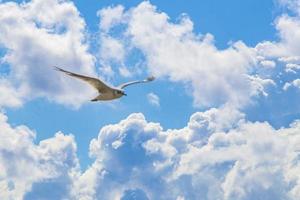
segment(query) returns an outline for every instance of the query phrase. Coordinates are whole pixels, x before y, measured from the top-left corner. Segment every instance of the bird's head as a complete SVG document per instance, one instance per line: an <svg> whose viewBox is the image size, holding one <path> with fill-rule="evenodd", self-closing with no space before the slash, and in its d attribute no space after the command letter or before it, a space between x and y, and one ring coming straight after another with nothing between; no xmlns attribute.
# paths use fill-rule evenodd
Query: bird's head
<svg viewBox="0 0 300 200"><path fill-rule="evenodd" d="M115 93L116 95L127 96L127 95L124 90L115 90Z"/></svg>

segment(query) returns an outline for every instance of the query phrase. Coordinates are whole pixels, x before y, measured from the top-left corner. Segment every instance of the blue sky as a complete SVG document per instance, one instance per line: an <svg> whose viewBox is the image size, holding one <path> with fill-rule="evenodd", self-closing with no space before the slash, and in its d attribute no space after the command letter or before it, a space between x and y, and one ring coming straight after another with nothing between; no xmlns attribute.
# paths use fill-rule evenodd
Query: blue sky
<svg viewBox="0 0 300 200"><path fill-rule="evenodd" d="M136 199L194 199L298 199L300 195L300 168L298 154L300 141L299 132L300 108L298 102L300 87L299 73L300 65L300 33L300 1L296 0L232 0L228 1L206 0L185 2L177 0L171 2L153 1L68 1L46 0L20 1L5 1L0 1L0 79L1 107L0 126L3 130L1 136L6 139L0 144L0 183L0 199ZM54 65L76 72L101 78L113 85L154 75L157 79L152 83L125 88L128 96L112 102L89 102L95 92L84 83L65 76L52 69ZM49 188L54 188L56 192L47 197ZM278 160L278 155L287 159ZM156 196L163 193L164 197Z"/></svg>

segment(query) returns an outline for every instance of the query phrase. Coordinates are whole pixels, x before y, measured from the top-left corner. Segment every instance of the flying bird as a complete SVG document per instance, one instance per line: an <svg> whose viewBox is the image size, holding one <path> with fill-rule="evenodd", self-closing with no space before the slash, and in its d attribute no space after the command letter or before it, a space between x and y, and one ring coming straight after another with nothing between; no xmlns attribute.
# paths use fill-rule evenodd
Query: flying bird
<svg viewBox="0 0 300 200"><path fill-rule="evenodd" d="M145 83L153 81L156 78L153 76L151 76L145 79L146 80L133 81L125 83L122 84L116 87L110 86L109 86L104 82L100 79L82 75L65 70L58 67L55 67L55 69L68 75L79 79L84 81L89 84L97 90L99 94L94 98L90 101L107 101L119 98L123 96L127 96L127 95L124 90L124 88L130 85L141 83Z"/></svg>

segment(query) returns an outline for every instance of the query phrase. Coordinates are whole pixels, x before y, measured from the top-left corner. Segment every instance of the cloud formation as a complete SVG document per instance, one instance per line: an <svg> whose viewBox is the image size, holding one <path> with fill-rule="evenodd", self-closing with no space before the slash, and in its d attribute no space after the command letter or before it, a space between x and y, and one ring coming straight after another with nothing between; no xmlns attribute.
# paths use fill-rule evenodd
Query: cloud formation
<svg viewBox="0 0 300 200"><path fill-rule="evenodd" d="M213 35L208 33L203 35L195 33L193 29L193 22L184 14L177 23L170 22L168 15L166 13L158 11L155 6L147 2L142 2L141 4L127 11L123 8L119 6L112 8L107 8L99 11L101 24L107 32L118 26L125 26L125 34L121 33L119 37L123 38L129 45L128 52L132 49L139 49L145 57L148 71L158 77L167 77L170 81L184 83L188 88L188 93L193 96L195 106L208 107L219 106L226 103L234 104L237 107L242 107L250 103L253 96L260 96L261 90L269 85L260 85L260 90L256 87L259 83L250 77L259 75L252 73L259 63L258 55L256 49L247 46L241 41L233 42L227 49L221 50L215 46ZM262 64L274 67L273 61L263 61ZM114 55L120 55L115 53L111 52ZM259 78L264 79L264 77Z"/></svg>
<svg viewBox="0 0 300 200"><path fill-rule="evenodd" d="M2 59L2 63L9 64L9 72L2 82L9 82L11 90L15 90L19 92L12 92L10 97L15 99L12 104L4 106L16 106L25 101L38 97L44 97L55 102L76 107L83 103L87 98L93 94L89 87L85 87L85 85L71 79L63 77L53 69L53 66L59 66L79 72L95 76L94 58L88 51L88 46L86 42L85 29L85 23L74 4L70 1L44 0L34 0L26 3L18 4L13 2L1 3L0 6L0 45L7 50ZM77 93L78 89L82 91L80 94Z"/></svg>
<svg viewBox="0 0 300 200"><path fill-rule="evenodd" d="M267 123L254 123L246 121L243 114L228 107L218 109L212 109L205 112L199 112L192 115L186 127L181 129L165 130L157 123L147 122L142 113L132 114L126 119L117 124L105 126L100 131L98 137L90 143L90 155L96 159L94 164L82 176L88 176L94 180L90 182L90 199L122 199L131 192L138 193L147 199L238 199L253 199L257 197L263 197L263 199L298 199L300 194L299 185L299 170L298 155L300 140L299 131L300 127L298 120L289 127L276 130Z"/></svg>
<svg viewBox="0 0 300 200"><path fill-rule="evenodd" d="M218 199L231 200L270 199L274 200L289 199L296 200L300 198L300 165L299 161L300 139L300 123L297 119L288 127L276 129L267 122L252 122L238 109L250 103L252 98L261 94L267 97L266 86L277 84L272 78L253 73L259 67L276 70L278 63L286 64L286 68L297 73L299 60L298 46L299 18L285 15L279 17L275 23L280 36L279 40L262 42L252 48L239 41L232 44L226 49L222 50L215 47L212 34L201 35L193 33L193 23L186 15L177 23L170 22L169 17L148 2L144 2L126 12L122 6L106 8L98 13L101 19L100 25L104 42L101 57L105 60L116 60L123 63L125 57L123 41L114 39L110 34L111 29L120 24L126 26L125 38L130 37L130 48L137 48L144 53L149 71L159 77L166 77L171 81L184 83L191 89L195 105L205 107L218 107L194 113L184 128L166 130L158 123L148 122L142 113L134 113L118 123L102 127L97 137L91 141L89 153L94 162L85 171L81 171L76 152L76 144L72 135L65 135L59 132L53 137L35 144L35 132L25 126L12 127L4 114L0 114L0 199L72 199L89 200L133 199L134 195L137 199L202 199L213 200ZM74 4L68 1L49 1L35 0L24 4L8 3L0 3L0 43L8 50L2 60L10 66L9 74L0 80L0 106L20 106L27 98L45 97L56 102L75 106L79 106L91 92L77 94L78 88L86 87L70 79L62 78L51 69L52 65L64 65L86 74L95 75L94 57L88 52L88 46L85 40L85 25ZM294 79L287 88L291 86L299 87L299 79ZM290 1L288 5L294 5L300 1ZM108 66L107 72L113 73ZM113 47L115 51L106 51ZM126 77L126 71L120 72Z"/></svg>
<svg viewBox="0 0 300 200"><path fill-rule="evenodd" d="M195 106L204 108L217 107L228 103L240 108L247 106L253 101L253 97L267 96L266 88L277 84L271 74L275 73L266 74L260 73L262 67L275 71L278 63L285 64L287 72L297 72L299 63L297 46L294 41L298 41L297 31L299 27L298 17L291 17L287 15L280 16L275 22L280 38L279 42L271 41L262 42L253 47L249 47L241 41L232 42L225 50L218 49L214 43L213 35L209 33L205 34L194 33L193 23L186 15L182 15L178 22L171 22L167 14L157 10L157 8L149 2L143 2L136 7L127 10L121 5L105 8L98 11L100 32L99 37L101 44L99 48L100 68L103 77L112 78L116 72L123 77L130 77L140 73L146 69L150 73L160 78L167 77L170 81L184 84L187 89L187 94L193 97ZM96 76L95 58L89 51L88 41L84 19L80 17L78 10L72 2L52 0L51 1L35 0L23 4L11 3L1 3L1 12L0 19L1 25L0 44L7 50L2 59L2 63L9 64L9 72L3 81L9 84L11 89L10 97L15 103L0 103L3 106L20 106L24 101L39 97L44 97L55 102L76 107L81 105L92 97L94 91L89 87L75 80L64 77L52 70L52 66L58 65L68 69L89 75ZM146 60L134 62L135 66L127 67L126 63L129 56L133 55L135 51L140 51ZM121 28L121 33L116 34L115 27ZM84 91L78 95L77 90Z"/></svg>
<svg viewBox="0 0 300 200"><path fill-rule="evenodd" d="M0 163L1 172L0 177L1 199L15 198L20 199L80 199L84 200L130 199L137 195L141 199L234 199L241 200L259 197L266 199L300 199L299 171L300 124L297 120L287 128L275 129L266 122L250 122L245 119L243 114L236 110L229 107L194 113L185 128L164 130L160 124L147 121L142 113L135 113L116 124L108 125L101 129L97 138L93 139L90 144L90 156L95 159L94 163L81 173L76 153L76 145L73 137L58 133L52 138L42 141L38 145L33 143L35 134L25 126L11 127L7 122L7 117L2 114L0 119L1 135L0 152L1 156ZM50 187L53 192L49 193Z"/></svg>
<svg viewBox="0 0 300 200"><path fill-rule="evenodd" d="M7 117L1 113L0 118L1 137L0 146L0 199L63 199L71 195L71 190L73 179L79 171L79 164L76 153L76 145L73 136L64 135L63 133L58 133L52 138L45 140L36 145L34 141L36 133L25 126L12 127L7 121ZM53 192L49 193L50 187Z"/></svg>
<svg viewBox="0 0 300 200"><path fill-rule="evenodd" d="M195 33L192 22L187 15L182 15L178 22L172 22L166 13L158 11L156 7L149 2L143 2L137 6L127 10L121 5L101 9L98 13L100 20L99 27L100 31L99 38L101 42L99 49L102 77L112 78L116 72L123 77L130 77L140 73L146 69L150 73L160 78L167 77L170 81L184 84L187 89L187 94L193 97L195 106L204 108L217 107L228 103L240 108L247 106L258 96L267 96L267 88L278 84L275 80L276 73L292 72L296 75L299 68L299 50L297 46L299 25L299 16L282 15L277 18L275 25L279 35L279 41L267 41L259 43L254 47L249 47L241 41L232 42L225 50L218 49L214 43L213 35L209 33L203 34ZM0 103L2 107L9 106L13 107L20 106L23 102L39 97L44 97L58 103L78 107L91 98L94 92L90 87L70 78L66 78L52 70L52 66L57 65L85 74L96 76L95 57L90 53L88 43L90 39L85 36L86 29L84 20L73 3L69 1L56 1L33 0L23 4L9 2L0 4L1 13L0 18L1 25L0 44L6 51L0 61L9 66L9 73L1 79L2 87L8 86L5 97ZM140 50L145 60L136 62L133 67L126 67L126 61L133 53ZM296 5L298 1L281 1L282 6ZM278 64L285 65L285 70L278 69ZM121 33L116 33L115 27L121 28ZM12 99L11 103L5 103L6 98ZM268 69L268 73L260 73ZM78 95L77 90L83 91Z"/></svg>

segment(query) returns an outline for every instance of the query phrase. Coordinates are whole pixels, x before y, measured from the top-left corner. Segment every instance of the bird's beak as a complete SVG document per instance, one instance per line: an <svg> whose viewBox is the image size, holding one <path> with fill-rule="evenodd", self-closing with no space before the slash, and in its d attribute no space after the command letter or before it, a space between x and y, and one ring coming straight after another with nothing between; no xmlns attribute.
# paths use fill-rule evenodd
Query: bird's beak
<svg viewBox="0 0 300 200"><path fill-rule="evenodd" d="M127 94L125 93L122 94L125 96L127 96Z"/></svg>

